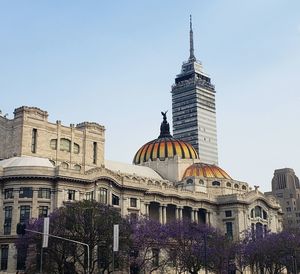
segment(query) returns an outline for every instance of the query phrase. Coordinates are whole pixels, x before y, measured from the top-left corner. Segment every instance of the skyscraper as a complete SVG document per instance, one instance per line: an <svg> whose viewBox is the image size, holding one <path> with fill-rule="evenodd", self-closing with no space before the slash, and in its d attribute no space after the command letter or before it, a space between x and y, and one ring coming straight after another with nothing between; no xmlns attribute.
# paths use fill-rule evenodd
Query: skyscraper
<svg viewBox="0 0 300 274"><path fill-rule="evenodd" d="M183 63L180 74L177 75L175 79L175 83L172 87L172 103L173 125L173 136L176 138L181 139L192 144L197 151L202 162L209 163L218 164L217 136L216 121L215 94L215 87L211 83L210 77L204 73L201 62L197 60L194 54L194 49L192 23L191 16L190 18L190 55L188 61Z"/></svg>

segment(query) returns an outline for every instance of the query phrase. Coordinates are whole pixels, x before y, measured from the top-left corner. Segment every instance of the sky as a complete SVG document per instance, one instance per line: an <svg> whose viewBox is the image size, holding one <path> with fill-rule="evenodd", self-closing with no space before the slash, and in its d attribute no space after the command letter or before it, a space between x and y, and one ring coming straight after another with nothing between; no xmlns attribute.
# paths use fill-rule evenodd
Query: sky
<svg viewBox="0 0 300 274"><path fill-rule="evenodd" d="M106 127L105 159L131 163L135 152L145 143L158 137L162 118L160 112L168 109L171 114L171 87L175 77L180 71L182 62L187 60L189 55L189 14L193 15L194 44L196 58L202 62L205 72L209 74L217 92L216 97L219 165L235 179L248 182L251 186L259 185L262 191L270 191L274 169L290 167L300 176L300 129L299 125L300 109L300 0L206 0L184 1L175 0L79 1L75 0L13 1L0 0L0 110L11 119L15 108L25 105L38 107L49 112L49 121L61 120L64 125L75 124L85 121L94 121Z"/></svg>

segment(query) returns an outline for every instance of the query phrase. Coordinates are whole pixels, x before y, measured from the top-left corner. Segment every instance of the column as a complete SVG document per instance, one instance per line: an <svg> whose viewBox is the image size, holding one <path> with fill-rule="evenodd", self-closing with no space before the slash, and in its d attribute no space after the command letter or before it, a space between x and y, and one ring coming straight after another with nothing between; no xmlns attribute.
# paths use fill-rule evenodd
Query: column
<svg viewBox="0 0 300 274"><path fill-rule="evenodd" d="M195 212L193 208L191 211L191 222L195 222Z"/></svg>
<svg viewBox="0 0 300 274"><path fill-rule="evenodd" d="M38 218L39 216L38 217L39 212L38 201L37 202L38 196L38 189L33 189L32 199L31 212L31 217L29 218Z"/></svg>
<svg viewBox="0 0 300 274"><path fill-rule="evenodd" d="M163 209L162 211L163 208L161 204L159 207L159 221L162 225L163 223Z"/></svg>
<svg viewBox="0 0 300 274"><path fill-rule="evenodd" d="M178 220L179 218L179 209L176 205L175 214L175 219Z"/></svg>
<svg viewBox="0 0 300 274"><path fill-rule="evenodd" d="M18 222L19 224L20 218L20 208L18 200L19 200L19 191L14 191L13 196L14 194L13 207L11 229L11 233L12 235L16 234L16 228Z"/></svg>
<svg viewBox="0 0 300 274"><path fill-rule="evenodd" d="M197 223L199 223L198 216L198 209L194 209L194 214L195 218L194 216L194 221Z"/></svg>
<svg viewBox="0 0 300 274"><path fill-rule="evenodd" d="M148 216L149 216L149 203L144 203L145 207L145 215Z"/></svg>
<svg viewBox="0 0 300 274"><path fill-rule="evenodd" d="M182 220L183 218L183 211L182 213L183 209L182 207L177 208L179 209L179 220Z"/></svg>
<svg viewBox="0 0 300 274"><path fill-rule="evenodd" d="M167 205L163 205L163 224L166 224L167 222Z"/></svg>
<svg viewBox="0 0 300 274"><path fill-rule="evenodd" d="M207 225L210 226L211 222L210 221L210 212L206 211L206 220L205 220Z"/></svg>

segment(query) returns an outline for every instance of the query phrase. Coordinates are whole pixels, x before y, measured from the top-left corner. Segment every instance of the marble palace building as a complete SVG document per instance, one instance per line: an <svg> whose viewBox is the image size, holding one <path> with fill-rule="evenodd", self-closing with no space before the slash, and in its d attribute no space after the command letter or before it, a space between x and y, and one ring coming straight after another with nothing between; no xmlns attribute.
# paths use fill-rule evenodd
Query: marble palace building
<svg viewBox="0 0 300 274"><path fill-rule="evenodd" d="M215 102L215 91L210 79L202 70L202 65L195 59L193 51L193 37L191 28L190 39L190 56L188 62L183 65L181 74L177 76L172 91L174 137L172 136L166 113L162 113L163 117L160 127L158 122L158 131L149 136L149 141L132 154L133 164L105 160L105 127L94 122L84 122L67 126L58 121L54 123L48 120L47 111L34 107L23 106L15 109L12 120L0 115L0 221L0 274L11 273L24 269L25 259L15 247L16 227L18 223L23 223L32 218L47 216L57 208L68 202L90 199L118 208L123 216L129 215L138 216L146 215L163 223L185 218L195 222L202 223L216 227L234 239L238 239L241 232L247 229L260 227L276 232L282 229L282 214L280 206L272 195L265 195L256 188L252 189L248 183L236 180L218 165Z"/></svg>

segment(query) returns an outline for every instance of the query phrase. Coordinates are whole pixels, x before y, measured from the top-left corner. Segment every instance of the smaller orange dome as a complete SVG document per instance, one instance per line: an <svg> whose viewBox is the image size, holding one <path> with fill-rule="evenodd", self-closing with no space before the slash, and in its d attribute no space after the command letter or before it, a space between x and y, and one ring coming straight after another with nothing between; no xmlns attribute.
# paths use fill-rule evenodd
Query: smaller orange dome
<svg viewBox="0 0 300 274"><path fill-rule="evenodd" d="M202 177L209 178L228 179L232 179L224 170L219 167L215 165L208 164L202 163L195 163L186 169L185 171L182 179L184 179L188 177Z"/></svg>

